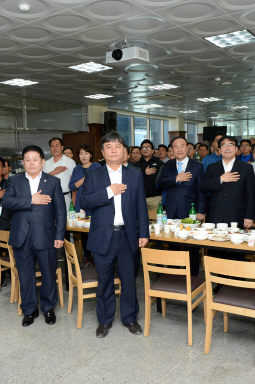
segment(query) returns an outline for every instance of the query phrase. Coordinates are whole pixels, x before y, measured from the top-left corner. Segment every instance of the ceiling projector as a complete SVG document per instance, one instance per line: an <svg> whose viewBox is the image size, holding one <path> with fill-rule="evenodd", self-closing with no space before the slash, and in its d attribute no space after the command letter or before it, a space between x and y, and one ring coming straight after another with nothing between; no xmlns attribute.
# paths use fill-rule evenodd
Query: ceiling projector
<svg viewBox="0 0 255 384"><path fill-rule="evenodd" d="M116 64L124 62L128 62L139 61L148 62L149 60L149 51L145 49L138 47L133 46L135 47L130 47L119 49L119 48L112 51L107 52L106 55L106 64Z"/></svg>

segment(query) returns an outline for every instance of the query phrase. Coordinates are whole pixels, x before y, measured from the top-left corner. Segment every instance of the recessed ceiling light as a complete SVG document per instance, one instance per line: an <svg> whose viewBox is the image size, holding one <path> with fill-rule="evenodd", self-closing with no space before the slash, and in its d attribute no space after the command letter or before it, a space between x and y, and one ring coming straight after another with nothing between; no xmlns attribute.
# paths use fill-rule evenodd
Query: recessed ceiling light
<svg viewBox="0 0 255 384"><path fill-rule="evenodd" d="M38 84L38 82L27 80L16 78L14 79L9 80L2 82L0 82L1 84L5 84L7 85L23 87L24 86L29 86L34 84Z"/></svg>
<svg viewBox="0 0 255 384"><path fill-rule="evenodd" d="M248 30L240 30L242 31L237 31L225 34L216 35L214 36L204 38L209 41L218 47L223 48L242 44L246 44L255 42L255 36Z"/></svg>
<svg viewBox="0 0 255 384"><path fill-rule="evenodd" d="M226 81L221 83L223 84L221 85L232 85L232 82Z"/></svg>
<svg viewBox="0 0 255 384"><path fill-rule="evenodd" d="M19 7L20 11L24 12L28 12L29 11L31 7L29 3L26 1L21 1L18 5L18 9Z"/></svg>
<svg viewBox="0 0 255 384"><path fill-rule="evenodd" d="M219 98L211 97L207 98L197 98L198 101L201 101L206 103L210 102L214 102L219 101L224 99Z"/></svg>
<svg viewBox="0 0 255 384"><path fill-rule="evenodd" d="M156 108L160 108L163 106L156 104L146 104L142 105L136 107L138 108L149 109Z"/></svg>
<svg viewBox="0 0 255 384"><path fill-rule="evenodd" d="M106 70L112 69L112 67L107 66L92 62L87 62L89 63L83 63L78 65L70 66L68 68L76 70L83 72L89 73L98 72Z"/></svg>
<svg viewBox="0 0 255 384"><path fill-rule="evenodd" d="M248 107L244 105L240 105L242 106L232 106L231 108L235 110L242 109L248 109Z"/></svg>
<svg viewBox="0 0 255 384"><path fill-rule="evenodd" d="M150 89L157 90L173 89L181 87L180 86L172 84L167 83L165 84L161 84L147 87Z"/></svg>
<svg viewBox="0 0 255 384"><path fill-rule="evenodd" d="M92 95L84 96L85 98L96 99L101 99L110 98L114 96L103 94L94 94L96 95Z"/></svg>
<svg viewBox="0 0 255 384"><path fill-rule="evenodd" d="M185 110L183 111L179 111L180 113L187 114L196 113L199 111L195 110Z"/></svg>

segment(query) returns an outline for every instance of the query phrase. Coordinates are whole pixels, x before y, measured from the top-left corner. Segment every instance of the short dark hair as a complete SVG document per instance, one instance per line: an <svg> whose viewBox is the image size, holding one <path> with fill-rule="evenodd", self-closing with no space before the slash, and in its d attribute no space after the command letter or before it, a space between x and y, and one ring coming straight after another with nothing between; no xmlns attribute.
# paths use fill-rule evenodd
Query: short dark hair
<svg viewBox="0 0 255 384"><path fill-rule="evenodd" d="M183 139L186 143L187 144L188 144L187 140L184 138L180 136L177 136L175 137L171 140L170 145L172 148L174 141L176 141L178 139Z"/></svg>
<svg viewBox="0 0 255 384"><path fill-rule="evenodd" d="M66 150L70 150L73 154L73 150L70 146L66 146L65 148L64 146L63 152Z"/></svg>
<svg viewBox="0 0 255 384"><path fill-rule="evenodd" d="M133 146L131 150L131 154L132 153L134 149L139 149L140 152L140 147L138 146Z"/></svg>
<svg viewBox="0 0 255 384"><path fill-rule="evenodd" d="M251 147L251 141L248 139L243 139L240 141L240 146L243 142L247 142Z"/></svg>
<svg viewBox="0 0 255 384"><path fill-rule="evenodd" d="M207 144L204 144L202 143L199 148L200 149L202 147L206 147L207 150L209 150L209 148Z"/></svg>
<svg viewBox="0 0 255 384"><path fill-rule="evenodd" d="M2 163L3 168L5 166L5 162L6 162L1 156L0 159L0 163Z"/></svg>
<svg viewBox="0 0 255 384"><path fill-rule="evenodd" d="M150 139L146 139L142 141L140 145L141 149L143 145L146 144L151 144L149 145L153 148L151 149L154 149L154 145L153 145L152 141L148 140Z"/></svg>
<svg viewBox="0 0 255 384"><path fill-rule="evenodd" d="M195 150L195 145L193 143L189 142L187 142L187 145L192 145L194 150Z"/></svg>
<svg viewBox="0 0 255 384"><path fill-rule="evenodd" d="M42 149L38 146L34 145L31 145L27 146L23 149L22 154L22 158L23 160L26 153L31 151L36 152L40 155L41 159L42 159L46 158L44 157L44 153Z"/></svg>
<svg viewBox="0 0 255 384"><path fill-rule="evenodd" d="M217 141L219 147L220 147L222 143L225 139L229 141L234 143L237 148L238 146L238 141L234 136L224 135L226 136L222 136L218 141L218 143Z"/></svg>
<svg viewBox="0 0 255 384"><path fill-rule="evenodd" d="M78 152L77 153L78 157L79 155L81 150L85 150L83 151L90 153L93 157L94 153L91 147L87 144L82 144L79 148Z"/></svg>
<svg viewBox="0 0 255 384"><path fill-rule="evenodd" d="M63 140L61 138L57 137L54 137L50 139L48 143L49 145L50 146L52 142L52 141L57 140L60 142L61 146L63 146Z"/></svg>
<svg viewBox="0 0 255 384"><path fill-rule="evenodd" d="M130 154L130 150L128 146L125 144L124 147L127 151L128 156Z"/></svg>
<svg viewBox="0 0 255 384"><path fill-rule="evenodd" d="M118 142L124 146L125 146L125 142L124 139L118 132L114 131L112 132L110 132L103 136L101 140L101 148L103 149L105 143L118 141Z"/></svg>
<svg viewBox="0 0 255 384"><path fill-rule="evenodd" d="M162 144L158 145L158 151L160 148L164 148L167 152L167 148L168 149L166 145Z"/></svg>

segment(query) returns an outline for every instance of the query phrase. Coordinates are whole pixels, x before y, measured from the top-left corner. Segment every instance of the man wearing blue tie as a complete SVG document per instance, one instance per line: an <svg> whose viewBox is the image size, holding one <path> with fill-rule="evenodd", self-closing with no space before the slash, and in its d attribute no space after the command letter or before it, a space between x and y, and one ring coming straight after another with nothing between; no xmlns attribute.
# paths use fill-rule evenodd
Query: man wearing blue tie
<svg viewBox="0 0 255 384"><path fill-rule="evenodd" d="M114 266L117 261L118 273L121 282L121 292L120 303L121 321L129 330L132 334L139 335L143 332L137 321L137 315L139 311L139 307L136 295L135 270L134 265L138 247L143 247L147 244L149 235L148 224L148 215L142 173L130 167L122 166L124 154L124 140L118 133L112 132L105 135L102 139L102 151L106 164L100 168L95 170L88 175L84 184L80 202L82 209L91 210L91 221L90 232L88 237L87 248L93 252L98 277L97 300L97 314L99 325L96 331L96 336L101 338L107 335L114 319L115 307L114 274Z"/></svg>

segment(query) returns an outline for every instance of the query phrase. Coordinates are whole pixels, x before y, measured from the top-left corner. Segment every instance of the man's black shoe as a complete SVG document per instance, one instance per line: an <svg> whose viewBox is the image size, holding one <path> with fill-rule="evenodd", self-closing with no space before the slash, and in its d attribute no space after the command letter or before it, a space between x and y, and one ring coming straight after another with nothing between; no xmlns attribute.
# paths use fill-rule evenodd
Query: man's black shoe
<svg viewBox="0 0 255 384"><path fill-rule="evenodd" d="M104 325L99 324L98 328L96 330L96 337L101 338L102 338L108 335L109 330L112 326L112 324Z"/></svg>
<svg viewBox="0 0 255 384"><path fill-rule="evenodd" d="M22 326L26 327L32 324L33 324L35 317L36 319L39 315L39 311L37 307L35 310L35 311L28 315L25 315L22 321Z"/></svg>
<svg viewBox="0 0 255 384"><path fill-rule="evenodd" d="M50 310L44 314L45 318L45 322L50 325L52 325L56 323L56 317L55 313L53 309Z"/></svg>
<svg viewBox="0 0 255 384"><path fill-rule="evenodd" d="M125 324L124 324L129 330L132 334L137 335L141 335L142 333L142 329L138 322L131 322L133 323Z"/></svg>

